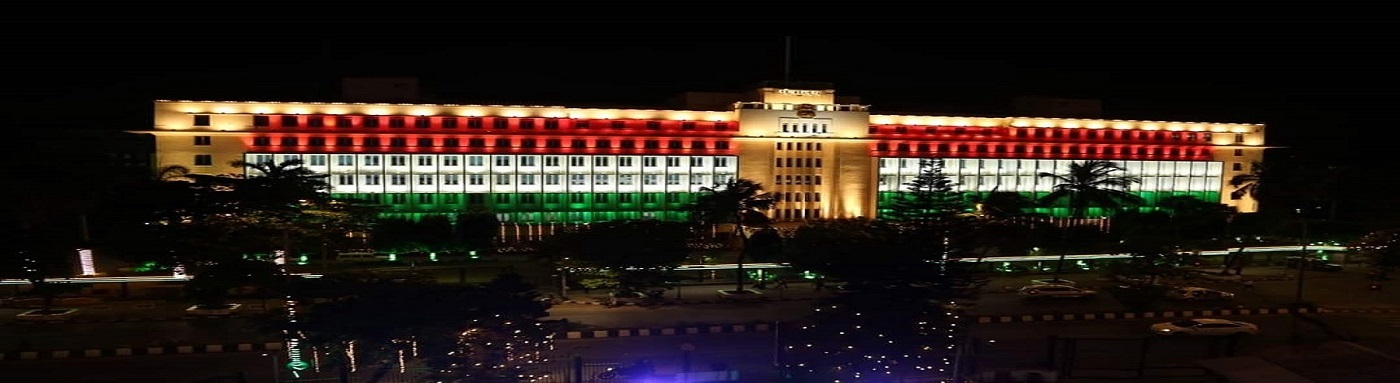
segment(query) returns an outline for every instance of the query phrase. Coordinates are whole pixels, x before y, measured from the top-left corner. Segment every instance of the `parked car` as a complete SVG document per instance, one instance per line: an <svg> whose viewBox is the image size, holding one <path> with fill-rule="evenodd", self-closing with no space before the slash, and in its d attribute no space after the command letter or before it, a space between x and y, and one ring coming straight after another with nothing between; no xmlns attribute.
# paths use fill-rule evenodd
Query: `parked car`
<svg viewBox="0 0 1400 383"><path fill-rule="evenodd" d="M1056 285L1075 286L1076 282L1075 281L1057 278L1047 278L1045 279L1035 279L1031 280L1032 285Z"/></svg>
<svg viewBox="0 0 1400 383"><path fill-rule="evenodd" d="M1022 287L1018 291L1018 295L1027 298L1084 298L1096 296L1097 292L1092 290L1082 289L1077 287L1064 285L1031 285Z"/></svg>
<svg viewBox="0 0 1400 383"><path fill-rule="evenodd" d="M1316 271L1337 272L1343 270L1343 265L1332 263L1317 259L1311 259L1306 262L1307 268L1309 270ZM1289 268L1298 268L1305 264L1299 257L1288 257L1286 265Z"/></svg>
<svg viewBox="0 0 1400 383"><path fill-rule="evenodd" d="M1227 292L1199 287L1180 287L1171 290L1167 294L1168 299L1181 300L1200 301L1223 300L1229 300L1234 299L1235 294Z"/></svg>
<svg viewBox="0 0 1400 383"><path fill-rule="evenodd" d="M1259 331L1258 326L1251 323L1221 319L1197 318L1155 324L1150 327L1152 334L1182 336L1188 335L1205 336L1223 336L1256 335Z"/></svg>

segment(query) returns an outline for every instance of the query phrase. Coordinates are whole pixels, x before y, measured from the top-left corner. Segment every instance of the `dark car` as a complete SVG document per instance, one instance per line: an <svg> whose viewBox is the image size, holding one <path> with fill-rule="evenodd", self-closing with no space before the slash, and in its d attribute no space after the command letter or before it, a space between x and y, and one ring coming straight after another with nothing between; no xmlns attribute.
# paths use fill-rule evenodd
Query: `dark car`
<svg viewBox="0 0 1400 383"><path fill-rule="evenodd" d="M1331 263L1322 260L1314 259L1308 260L1306 263L1301 259L1297 257L1289 257L1287 260L1287 268L1299 268L1306 264L1307 270L1331 272L1338 272L1343 270L1343 266L1339 264Z"/></svg>

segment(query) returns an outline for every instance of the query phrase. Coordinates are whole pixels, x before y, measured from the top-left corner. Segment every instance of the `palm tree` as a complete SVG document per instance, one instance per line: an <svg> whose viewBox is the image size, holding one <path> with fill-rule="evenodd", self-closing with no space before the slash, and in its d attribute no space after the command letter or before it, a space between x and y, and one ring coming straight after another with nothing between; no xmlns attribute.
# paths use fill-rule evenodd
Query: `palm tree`
<svg viewBox="0 0 1400 383"><path fill-rule="evenodd" d="M1266 180L1270 174L1262 162L1253 162L1248 173L1240 174L1233 176L1228 183L1236 189L1231 192L1231 198L1237 199L1248 196L1257 200L1262 196L1266 194L1267 184Z"/></svg>
<svg viewBox="0 0 1400 383"><path fill-rule="evenodd" d="M303 161L299 159L291 159L278 163L251 163L240 160L231 162L232 166L250 169L260 174L247 176L241 179L235 189L244 197L240 200L253 204L255 208L282 207L303 204L324 202L328 197L329 184L326 180L329 174L318 174L303 166Z"/></svg>
<svg viewBox="0 0 1400 383"><path fill-rule="evenodd" d="M1026 216L1028 211L1036 206L1035 201L1020 193L1014 192L999 191L995 188L986 195L975 197L974 203L976 214L989 219L1000 220L1012 219Z"/></svg>
<svg viewBox="0 0 1400 383"><path fill-rule="evenodd" d="M712 187L703 187L699 190L702 194L691 207L692 219L706 225L717 225L723 223L735 224L733 232L741 241L741 248L738 255L737 266L736 291L743 291L744 272L743 265L748 248L749 236L745 227L756 228L767 226L770 222L764 211L770 209L775 203L772 195L765 193L761 184L751 180L733 177L726 182Z"/></svg>
<svg viewBox="0 0 1400 383"><path fill-rule="evenodd" d="M1043 172L1038 174L1039 177L1050 177L1060 182L1053 187L1051 193L1040 199L1041 203L1052 204L1066 199L1072 217L1084 218L1090 205L1114 209L1127 205L1140 205L1144 199L1126 191L1133 185L1141 182L1140 177L1115 174L1126 170L1122 167L1110 161L1096 160L1087 161L1070 163L1068 171L1064 175Z"/></svg>

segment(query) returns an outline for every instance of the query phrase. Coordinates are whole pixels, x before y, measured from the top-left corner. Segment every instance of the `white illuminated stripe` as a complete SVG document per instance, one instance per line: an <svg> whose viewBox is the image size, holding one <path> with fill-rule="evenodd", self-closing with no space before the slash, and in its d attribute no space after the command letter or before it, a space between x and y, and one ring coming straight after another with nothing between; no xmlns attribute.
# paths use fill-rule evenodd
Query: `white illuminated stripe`
<svg viewBox="0 0 1400 383"><path fill-rule="evenodd" d="M95 277L61 278L48 279L45 281L56 283L112 283L135 282L184 282L189 280L189 277L162 276L135 276L131 277ZM0 285L26 285L30 283L27 279L4 279L0 281ZM313 279L323 277L319 274L299 273L294 275L304 278Z"/></svg>
<svg viewBox="0 0 1400 383"><path fill-rule="evenodd" d="M97 275L94 260L93 251L89 249L79 249L78 251L82 275L87 276Z"/></svg>
<svg viewBox="0 0 1400 383"><path fill-rule="evenodd" d="M1013 262L1036 261L1056 261L1061 257L1057 255L1045 255L1041 256L1020 256L992 257L980 258L981 262ZM1130 254L1079 254L1063 256L1067 260L1117 259L1132 258ZM1302 246L1267 246L1263 247L1246 247L1243 251L1247 253L1303 251ZM1306 250L1325 251L1347 251L1346 247L1340 246L1318 245L1316 246L1308 246ZM1240 250L1237 248L1229 250L1200 251L1199 255L1224 255ZM962 262L979 262L978 258L963 258Z"/></svg>

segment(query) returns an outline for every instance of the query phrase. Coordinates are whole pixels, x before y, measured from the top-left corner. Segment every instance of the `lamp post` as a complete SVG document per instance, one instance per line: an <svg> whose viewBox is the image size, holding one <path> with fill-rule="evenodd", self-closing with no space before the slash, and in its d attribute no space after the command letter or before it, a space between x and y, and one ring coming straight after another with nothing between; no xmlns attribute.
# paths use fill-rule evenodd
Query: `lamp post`
<svg viewBox="0 0 1400 383"><path fill-rule="evenodd" d="M1303 339L1302 335L1299 328L1298 318L1299 312L1303 307L1303 292L1305 272L1310 263L1307 257L1308 231L1308 222L1306 218L1303 214L1303 209L1295 209L1302 223L1302 232L1299 261L1297 265L1298 271L1296 283L1294 309L1291 322L1292 332L1291 341L1295 344L1301 344Z"/></svg>

